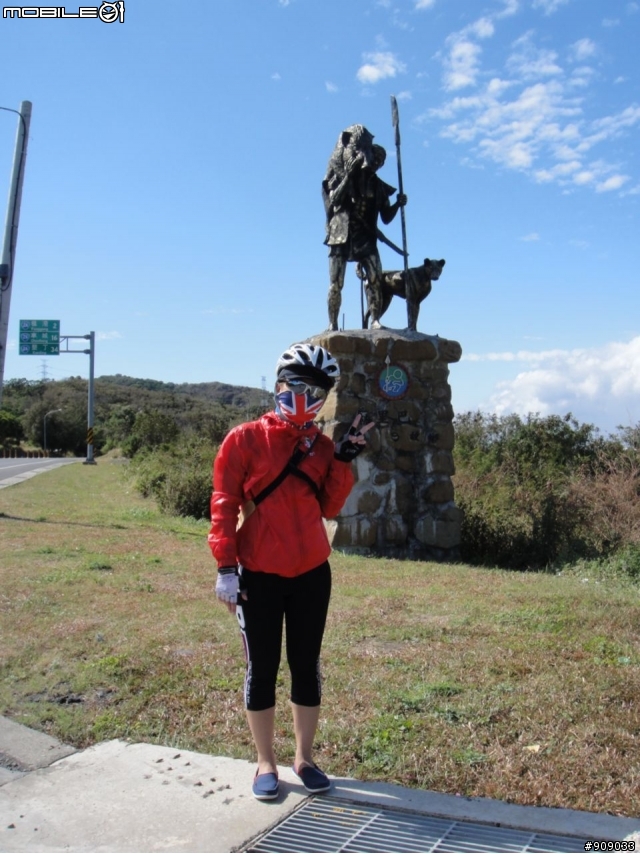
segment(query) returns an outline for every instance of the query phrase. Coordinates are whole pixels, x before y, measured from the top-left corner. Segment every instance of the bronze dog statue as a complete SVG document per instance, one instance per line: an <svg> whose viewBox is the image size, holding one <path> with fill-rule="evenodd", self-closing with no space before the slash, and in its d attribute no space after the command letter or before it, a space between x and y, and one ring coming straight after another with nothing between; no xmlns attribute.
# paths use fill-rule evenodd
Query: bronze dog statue
<svg viewBox="0 0 640 854"><path fill-rule="evenodd" d="M401 297L407 301L408 330L416 331L418 317L421 303L430 293L432 289L432 281L438 280L445 264L445 260L433 260L426 258L421 266L408 268L405 276L405 270L391 271L384 271L382 275L382 297L381 318L388 309L394 296ZM368 328L369 312L365 316L365 328Z"/></svg>

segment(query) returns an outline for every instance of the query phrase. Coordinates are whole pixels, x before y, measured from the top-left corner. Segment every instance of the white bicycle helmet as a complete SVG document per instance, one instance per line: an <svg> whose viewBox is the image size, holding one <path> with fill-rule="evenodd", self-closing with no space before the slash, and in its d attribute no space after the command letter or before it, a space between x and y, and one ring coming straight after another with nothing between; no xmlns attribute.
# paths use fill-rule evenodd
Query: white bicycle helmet
<svg viewBox="0 0 640 854"><path fill-rule="evenodd" d="M324 389L329 390L333 387L340 374L340 369L336 360L325 348L318 345L306 344L294 344L282 353L277 362L276 373L278 380L312 382Z"/></svg>

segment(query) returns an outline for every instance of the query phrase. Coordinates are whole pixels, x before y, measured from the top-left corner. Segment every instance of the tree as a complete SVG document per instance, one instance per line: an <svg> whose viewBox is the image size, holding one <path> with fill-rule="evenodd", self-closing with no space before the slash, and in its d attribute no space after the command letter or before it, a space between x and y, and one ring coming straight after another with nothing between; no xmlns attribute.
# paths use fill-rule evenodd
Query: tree
<svg viewBox="0 0 640 854"><path fill-rule="evenodd" d="M15 414L3 409L0 412L0 443L3 447L8 448L19 444L23 437L24 433L20 419Z"/></svg>
<svg viewBox="0 0 640 854"><path fill-rule="evenodd" d="M180 431L175 419L170 415L157 409L139 411L136 415L135 420L130 434L123 444L122 449L126 456L132 457L142 449L149 449L174 442L178 436Z"/></svg>

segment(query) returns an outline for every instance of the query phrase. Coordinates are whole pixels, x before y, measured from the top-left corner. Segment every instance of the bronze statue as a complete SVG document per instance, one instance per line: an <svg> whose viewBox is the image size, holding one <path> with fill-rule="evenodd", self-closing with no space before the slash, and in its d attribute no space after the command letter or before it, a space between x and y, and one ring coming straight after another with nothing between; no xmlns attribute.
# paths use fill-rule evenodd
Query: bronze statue
<svg viewBox="0 0 640 854"><path fill-rule="evenodd" d="M338 330L338 317L347 262L358 262L367 297L368 315L373 329L379 328L382 311L382 268L376 240L381 239L403 255L401 250L391 244L377 228L378 215L386 225L390 223L408 199L400 192L392 205L389 198L397 191L378 177L377 172L385 162L386 150L373 142L373 136L363 125L353 125L341 133L328 165L327 173L322 183L322 191L326 214L326 243L329 247L330 286L328 296L329 332Z"/></svg>
<svg viewBox="0 0 640 854"><path fill-rule="evenodd" d="M409 267L405 270L391 271L383 271L381 281L382 304L380 313L380 317L387 311L394 296L405 299L407 303L407 315L408 319L407 330L417 331L417 322L421 303L432 291L432 282L438 280L445 264L445 259L433 260L426 258L420 267ZM358 265L358 276L362 275ZM365 321L365 326L368 319L368 312Z"/></svg>

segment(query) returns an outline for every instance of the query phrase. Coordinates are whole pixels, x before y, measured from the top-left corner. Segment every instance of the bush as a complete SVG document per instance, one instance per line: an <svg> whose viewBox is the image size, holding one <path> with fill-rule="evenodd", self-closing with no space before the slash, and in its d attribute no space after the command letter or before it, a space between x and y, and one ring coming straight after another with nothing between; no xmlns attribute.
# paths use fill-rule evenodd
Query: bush
<svg viewBox="0 0 640 854"><path fill-rule="evenodd" d="M580 425L570 414L564 417L530 415L524 420L516 415L501 417L479 413L465 413L456 420L456 501L464 513L462 529L461 556L465 561L518 569L539 568L577 560L611 555L626 545L640 543L640 457L628 435L603 439L593 425Z"/></svg>
<svg viewBox="0 0 640 854"><path fill-rule="evenodd" d="M132 461L131 468L136 489L145 497L154 497L162 511L171 515L188 516L196 518L209 518L212 487L212 464L217 452L217 446L204 439L197 437L186 438L172 446L136 455Z"/></svg>
<svg viewBox="0 0 640 854"><path fill-rule="evenodd" d="M126 456L131 458L141 451L155 448L164 445L169 445L177 439L180 431L175 419L170 415L157 409L150 409L137 412L131 431L122 445L122 451Z"/></svg>
<svg viewBox="0 0 640 854"><path fill-rule="evenodd" d="M0 410L0 445L8 448L13 446L19 444L23 437L24 433L20 419L14 414L6 410Z"/></svg>

